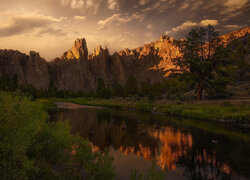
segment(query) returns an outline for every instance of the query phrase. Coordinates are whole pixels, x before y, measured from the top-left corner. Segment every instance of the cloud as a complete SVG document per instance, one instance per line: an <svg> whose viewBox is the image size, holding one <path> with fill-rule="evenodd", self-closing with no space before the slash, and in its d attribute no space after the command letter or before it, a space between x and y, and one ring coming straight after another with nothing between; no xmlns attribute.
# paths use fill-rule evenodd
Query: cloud
<svg viewBox="0 0 250 180"><path fill-rule="evenodd" d="M181 5L178 10L178 11L182 11L187 9L190 10L194 11L195 10L199 8L204 2L203 0L185 0Z"/></svg>
<svg viewBox="0 0 250 180"><path fill-rule="evenodd" d="M173 28L172 31L176 32L186 30L190 28L191 27L197 26L197 23L191 21L187 21L182 24L178 26Z"/></svg>
<svg viewBox="0 0 250 180"><path fill-rule="evenodd" d="M148 3L150 1L148 0L140 0L139 3L140 5L144 5Z"/></svg>
<svg viewBox="0 0 250 180"><path fill-rule="evenodd" d="M86 20L86 16L74 16L73 20L74 19L78 21L85 21Z"/></svg>
<svg viewBox="0 0 250 180"><path fill-rule="evenodd" d="M152 24L148 24L146 27L147 29L151 29L152 28Z"/></svg>
<svg viewBox="0 0 250 180"><path fill-rule="evenodd" d="M218 20L206 19L198 23L191 21L187 21L176 27L172 28L172 30L164 32L166 33L164 34L169 34L178 32L183 31L189 30L190 29L196 26L208 26L209 24L213 26L215 26L219 24Z"/></svg>
<svg viewBox="0 0 250 180"><path fill-rule="evenodd" d="M71 8L74 9L82 9L84 5L84 1L82 0L72 0L71 4Z"/></svg>
<svg viewBox="0 0 250 180"><path fill-rule="evenodd" d="M160 0L158 1L154 1L154 3L148 7L145 8L140 11L145 13L147 12L151 12L155 11L159 13L163 13L164 12L168 9L170 8L174 8L176 5L176 0Z"/></svg>
<svg viewBox="0 0 250 180"><path fill-rule="evenodd" d="M204 19L206 20L203 20L197 25L202 26L206 26L210 25L215 26L219 24L218 20Z"/></svg>
<svg viewBox="0 0 250 180"><path fill-rule="evenodd" d="M234 12L244 7L245 7L248 2L248 0L226 0L224 4L222 5L227 8L226 9L225 11L222 11L222 14L226 14Z"/></svg>
<svg viewBox="0 0 250 180"><path fill-rule="evenodd" d="M239 29L243 27L244 26L234 25L224 25L223 27L231 29Z"/></svg>
<svg viewBox="0 0 250 180"><path fill-rule="evenodd" d="M240 29L244 27L244 26L233 24L227 24L229 25L225 25L219 30L226 31L232 31Z"/></svg>
<svg viewBox="0 0 250 180"><path fill-rule="evenodd" d="M85 1L83 0L60 0L62 6L66 7L69 6L73 9L82 9L84 7L85 3Z"/></svg>
<svg viewBox="0 0 250 180"><path fill-rule="evenodd" d="M114 10L115 8L119 8L118 3L116 0L108 0L108 7L110 10Z"/></svg>
<svg viewBox="0 0 250 180"><path fill-rule="evenodd" d="M67 7L69 6L70 8L75 9L84 9L84 8L88 9L94 7L95 9L97 3L98 4L100 2L94 2L94 0L60 0L62 6ZM111 0L114 1L116 0Z"/></svg>
<svg viewBox="0 0 250 180"><path fill-rule="evenodd" d="M62 30L63 29L57 29L49 27L47 28L41 29L38 33L38 35L49 34L55 35L58 36L62 36L67 34L67 32Z"/></svg>
<svg viewBox="0 0 250 180"><path fill-rule="evenodd" d="M93 0L86 0L86 8L89 8L93 6L94 4Z"/></svg>
<svg viewBox="0 0 250 180"><path fill-rule="evenodd" d="M126 16L119 14L114 14L111 16L103 20L99 20L97 24L98 26L98 30L104 29L106 25L110 24L115 22L118 26L123 23L127 23L132 21L135 20L139 20L141 21L144 17L144 16L140 14L138 12L131 15L132 16L124 15Z"/></svg>
<svg viewBox="0 0 250 180"><path fill-rule="evenodd" d="M188 3L186 1L180 6L181 7L177 10L180 11L187 9L189 7L189 3Z"/></svg>
<svg viewBox="0 0 250 180"><path fill-rule="evenodd" d="M32 31L35 29L39 29L46 28L51 24L58 23L65 19L65 17L57 18L56 18L42 14L39 14L36 12L21 13L15 12L6 12L1 15L5 14L5 16L7 16L6 20L2 24L0 28L0 37L3 37L15 35L27 33Z"/></svg>

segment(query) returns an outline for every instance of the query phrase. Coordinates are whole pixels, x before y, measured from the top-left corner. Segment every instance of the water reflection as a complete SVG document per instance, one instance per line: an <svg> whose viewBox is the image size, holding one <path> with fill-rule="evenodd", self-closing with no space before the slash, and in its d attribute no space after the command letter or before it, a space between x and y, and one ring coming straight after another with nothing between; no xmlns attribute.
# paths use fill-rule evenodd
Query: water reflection
<svg viewBox="0 0 250 180"><path fill-rule="evenodd" d="M223 150L216 149L215 145L210 143L210 134L198 130L179 127L172 125L163 125L159 128L159 123L156 127L151 122L160 122L161 118L156 115L131 113L120 111L99 110L87 109L70 109L72 110L59 111L54 115L54 119L59 120L69 120L72 127L72 132L90 140L93 151L104 151L107 147L114 158L114 163L118 171L118 179L128 179L131 168L135 168L140 171L148 169L152 160L155 159L160 168L166 170L169 179L248 179L236 175L238 172L243 173L245 177L249 177L249 166L242 168L241 165L250 163L248 155L244 162L232 162L234 159L230 162L230 157L223 157ZM243 154L249 150L249 145L244 146ZM138 121L143 121L148 123L138 123ZM225 146L225 144L216 146L221 146ZM241 156L241 153L235 156Z"/></svg>

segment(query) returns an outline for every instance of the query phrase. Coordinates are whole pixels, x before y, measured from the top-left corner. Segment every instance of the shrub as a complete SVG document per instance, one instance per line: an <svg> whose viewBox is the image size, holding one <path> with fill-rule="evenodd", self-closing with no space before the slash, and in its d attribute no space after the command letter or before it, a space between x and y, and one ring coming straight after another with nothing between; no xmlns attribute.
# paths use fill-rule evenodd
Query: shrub
<svg viewBox="0 0 250 180"><path fill-rule="evenodd" d="M103 155L98 153L93 153L90 144L85 140L78 136L72 136L70 133L70 127L67 123L59 122L51 122L47 121L47 114L43 107L39 103L33 102L28 98L4 92L0 92L0 160L0 179L87 179L113 179L115 174L112 164L111 158L107 155Z"/></svg>

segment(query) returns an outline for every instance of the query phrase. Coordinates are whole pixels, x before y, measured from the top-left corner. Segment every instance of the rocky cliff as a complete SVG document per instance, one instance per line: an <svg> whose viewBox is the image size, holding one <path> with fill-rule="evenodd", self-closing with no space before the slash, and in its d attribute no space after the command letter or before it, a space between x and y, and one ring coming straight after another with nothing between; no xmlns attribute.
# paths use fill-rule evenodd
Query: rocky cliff
<svg viewBox="0 0 250 180"><path fill-rule="evenodd" d="M163 35L156 41L135 49L125 49L110 56L108 49L101 46L99 46L94 50L93 54L88 54L87 44L85 39L77 39L71 49L63 54L62 57L54 59L52 62L47 62L38 55L40 53L32 52L28 55L12 50L0 50L0 77L6 74L10 76L18 75L19 84L24 85L32 85L39 89L48 89L48 88L52 81L58 89L63 89L77 91L88 91L96 89L98 80L100 77L104 80L106 84L110 84L116 81L122 84L124 84L130 75L134 76L138 82L149 80L152 82L160 81L170 75L170 70L176 68L170 60L181 55L179 49L174 42L175 40L169 36ZM231 41L233 36L240 38L250 33L250 27L249 27L221 36L223 41L227 43Z"/></svg>
<svg viewBox="0 0 250 180"><path fill-rule="evenodd" d="M50 75L48 69L48 64L46 60L40 57L39 53L38 53L31 51L29 55L29 56L18 51L8 50L0 50L0 78L4 75L9 75L10 78L13 78L15 74L16 75L18 76L18 81L20 85L28 85L26 84L33 85L35 88L40 89L47 89L49 85L50 79Z"/></svg>

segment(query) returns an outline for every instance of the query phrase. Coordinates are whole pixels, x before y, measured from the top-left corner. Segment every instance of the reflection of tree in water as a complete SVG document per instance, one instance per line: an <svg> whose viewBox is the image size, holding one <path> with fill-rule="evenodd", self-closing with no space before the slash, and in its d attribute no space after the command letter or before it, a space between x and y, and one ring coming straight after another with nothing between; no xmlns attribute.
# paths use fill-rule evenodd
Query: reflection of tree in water
<svg viewBox="0 0 250 180"><path fill-rule="evenodd" d="M200 148L200 149L193 148L189 148L188 150L187 148L187 154L179 159L179 163L185 167L185 175L188 179L193 180L198 180L227 179L231 179L231 170L229 166L225 163L223 163L218 160L215 152L211 152L208 154L205 149Z"/></svg>
<svg viewBox="0 0 250 180"><path fill-rule="evenodd" d="M186 151L185 149L186 154L179 159L178 164L182 165L185 169L185 177L187 177L187 179L194 180L202 180L227 179L231 179L232 174L232 170L231 169L225 161L216 153L214 144L212 146L210 141L211 137L207 137L208 135L203 132L199 131L193 131L192 135L193 139L193 145L192 147L186 146Z"/></svg>
<svg viewBox="0 0 250 180"><path fill-rule="evenodd" d="M179 129L176 129L171 126L167 126L159 130L153 128L153 126L143 125L137 124L137 121L141 119L150 121L152 117L144 115L135 116L127 113L123 114L106 111L82 110L72 110L68 112L57 113L57 119L66 120L70 120L70 124L72 125L72 132L90 140L92 144L93 151L103 151L111 145L115 150L121 152L126 156L133 154L134 155L142 157L147 160L156 159L159 166L163 169L172 170L176 169L176 165L182 165L185 169L185 176L189 179L205 180L206 179L230 179L233 172L231 171L232 166L235 172L237 166L241 165L243 163L234 163L235 167L231 164L232 157L228 157L234 152L230 151L225 154L225 149L221 149L222 145L224 147L225 143L220 145L217 149L207 141L211 140L210 134L196 130L185 132ZM147 129L148 135L146 136L140 136L140 129L144 129ZM89 135L89 130L94 129L95 135L91 137ZM125 131L120 128L124 124L128 127ZM230 168L227 163L223 162L230 162ZM221 143L223 140L219 140ZM242 162L247 162L246 160Z"/></svg>

